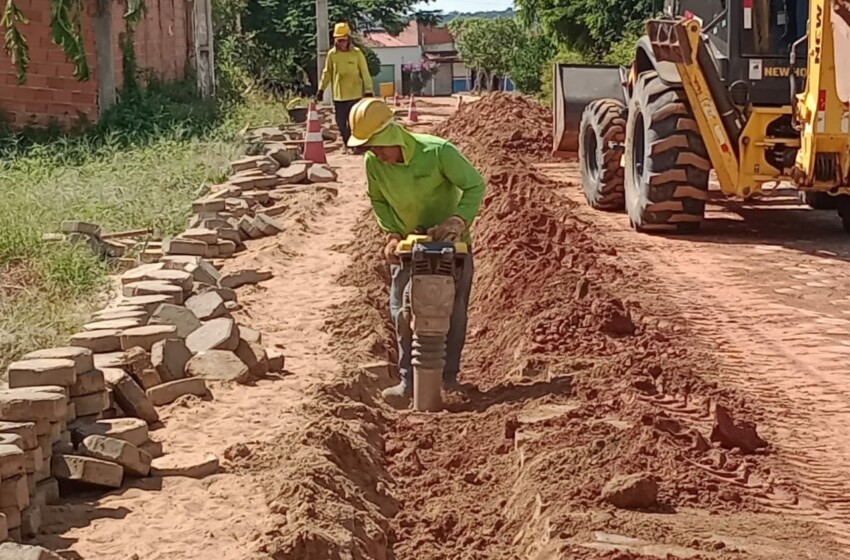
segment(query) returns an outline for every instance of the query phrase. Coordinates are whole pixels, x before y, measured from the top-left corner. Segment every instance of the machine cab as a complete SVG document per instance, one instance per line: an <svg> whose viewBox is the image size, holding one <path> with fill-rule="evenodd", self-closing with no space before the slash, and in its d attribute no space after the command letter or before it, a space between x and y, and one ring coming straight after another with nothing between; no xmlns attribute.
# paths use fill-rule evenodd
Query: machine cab
<svg viewBox="0 0 850 560"><path fill-rule="evenodd" d="M680 16L690 14L700 18L708 39L709 49L717 64L719 74L729 88L736 104L743 105L750 103L761 106L783 106L792 104L789 83L791 51L797 41L807 33L809 0L665 0L664 9L667 16ZM797 62L794 69L798 90L802 90L806 74L806 40L796 46Z"/></svg>

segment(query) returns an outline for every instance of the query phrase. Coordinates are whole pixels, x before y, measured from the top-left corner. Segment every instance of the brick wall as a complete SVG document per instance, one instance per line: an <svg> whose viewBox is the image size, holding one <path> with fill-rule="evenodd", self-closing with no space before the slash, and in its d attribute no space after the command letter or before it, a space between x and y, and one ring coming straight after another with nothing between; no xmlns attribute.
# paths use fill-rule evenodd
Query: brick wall
<svg viewBox="0 0 850 560"><path fill-rule="evenodd" d="M83 83L73 77L73 64L67 61L63 51L50 40L50 0L17 0L17 4L31 22L22 29L29 43L30 65L26 84L18 85L13 65L7 56L0 50L0 111L17 126L32 124L43 126L48 124L54 119L64 126L74 125L82 114L92 122L98 118L98 75L93 24L95 5L94 0L85 0L86 10L83 22L83 29L91 78ZM191 55L191 0L146 0L147 14L136 28L135 41L136 58L139 68L152 70L168 81L183 78ZM122 16L126 10L126 0L118 0L112 4L113 24L113 55L115 59L115 83L120 88L123 83L122 57L118 35L127 29ZM5 28L0 27L0 33L5 33Z"/></svg>
<svg viewBox="0 0 850 560"><path fill-rule="evenodd" d="M52 43L49 28L51 16L49 0L17 0L17 5L30 20L30 24L22 27L29 44L30 65L26 85L18 85L14 67L8 57L0 50L0 108L8 119L18 126L29 124L47 125L53 117L66 126L78 120L78 112L95 121L97 114L97 85L94 36L91 23L92 11L87 11L83 21L88 62L92 78L86 82L80 82L73 77L74 65L68 61L61 48ZM5 28L0 27L0 32L5 33Z"/></svg>
<svg viewBox="0 0 850 560"><path fill-rule="evenodd" d="M144 0L147 10L145 19L137 25L134 38L136 56L138 67L143 70L148 69L152 70L164 80L176 80L185 77L185 71L190 58L192 48L191 37L191 21L192 5L191 0ZM123 70L121 60L122 54L119 46L119 34L127 29L122 16L126 10L126 0L120 0L113 5L113 27L115 51L116 84L120 88L123 83Z"/></svg>

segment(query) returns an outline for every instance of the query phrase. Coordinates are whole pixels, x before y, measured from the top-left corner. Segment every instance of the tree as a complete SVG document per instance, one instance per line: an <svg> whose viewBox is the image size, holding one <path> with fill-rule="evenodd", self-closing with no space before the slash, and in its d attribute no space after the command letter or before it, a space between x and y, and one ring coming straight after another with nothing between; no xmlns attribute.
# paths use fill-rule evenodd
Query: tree
<svg viewBox="0 0 850 560"><path fill-rule="evenodd" d="M488 84L495 75L508 75L513 54L520 46L522 41L522 33L514 19L502 18L493 19L477 18L461 18L453 21L449 24L449 28L455 38L455 44L460 55L467 65L478 73L478 78L476 88L480 88L485 77Z"/></svg>
<svg viewBox="0 0 850 560"><path fill-rule="evenodd" d="M597 61L603 59L614 44L626 35L634 33L642 27L645 21L654 11L655 0L516 0L520 18L527 27L539 25L544 32L563 45L584 55L587 59Z"/></svg>
<svg viewBox="0 0 850 560"><path fill-rule="evenodd" d="M557 51L556 47L549 37L537 32L522 34L518 47L513 52L509 60L509 75L519 90L525 93L540 93L543 85L542 77L545 69Z"/></svg>
<svg viewBox="0 0 850 560"><path fill-rule="evenodd" d="M272 52L287 52L292 54L294 68L290 74L307 74L311 83L315 86L318 80L316 68L316 23L314 2L302 0L247 0L242 18L242 32L251 34L257 44L264 45ZM331 22L346 21L354 30L383 29L392 34L398 34L406 27L412 18L426 23L436 23L437 12L418 10L414 8L422 3L418 0L339 0L331 3L329 14Z"/></svg>

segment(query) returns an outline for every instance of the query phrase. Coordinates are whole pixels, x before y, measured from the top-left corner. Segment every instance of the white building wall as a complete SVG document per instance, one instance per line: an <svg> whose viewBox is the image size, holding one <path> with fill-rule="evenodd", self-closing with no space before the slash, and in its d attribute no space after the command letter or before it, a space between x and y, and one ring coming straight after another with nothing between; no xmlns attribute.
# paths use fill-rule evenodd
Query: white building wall
<svg viewBox="0 0 850 560"><path fill-rule="evenodd" d="M455 47L453 42L446 43L438 44L433 44L425 45L424 48L426 52L441 52L454 51Z"/></svg>
<svg viewBox="0 0 850 560"><path fill-rule="evenodd" d="M395 66L395 90L400 94L402 90L402 65L421 62L423 56L421 47L417 46L409 47L373 47L372 49L376 54L382 63L387 65L392 64Z"/></svg>

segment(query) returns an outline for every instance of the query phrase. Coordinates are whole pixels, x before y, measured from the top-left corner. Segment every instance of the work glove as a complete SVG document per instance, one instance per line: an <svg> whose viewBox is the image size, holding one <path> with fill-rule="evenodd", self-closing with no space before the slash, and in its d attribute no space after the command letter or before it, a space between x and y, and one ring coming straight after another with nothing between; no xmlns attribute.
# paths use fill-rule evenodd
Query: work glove
<svg viewBox="0 0 850 560"><path fill-rule="evenodd" d="M373 92L365 92L364 95L364 97L374 97L374 96Z"/></svg>
<svg viewBox="0 0 850 560"><path fill-rule="evenodd" d="M453 242L458 241L462 236L466 229L466 223L460 216L454 215L442 223L428 230L428 235L436 241Z"/></svg>
<svg viewBox="0 0 850 560"><path fill-rule="evenodd" d="M398 244L402 239L400 235L394 234L389 234L386 239L386 243L383 252L383 254L388 263L392 265L396 265L400 264L400 260L397 251Z"/></svg>

